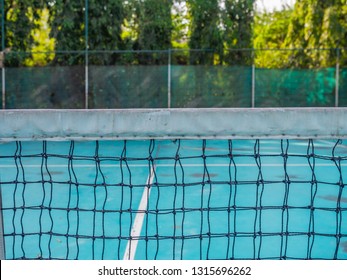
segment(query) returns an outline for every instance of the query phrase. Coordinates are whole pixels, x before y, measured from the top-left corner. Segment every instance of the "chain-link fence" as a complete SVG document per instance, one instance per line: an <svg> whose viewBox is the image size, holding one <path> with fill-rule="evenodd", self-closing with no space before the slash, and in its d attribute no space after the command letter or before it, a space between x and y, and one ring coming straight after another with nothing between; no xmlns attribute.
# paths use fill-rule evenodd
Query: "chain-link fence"
<svg viewBox="0 0 347 280"><path fill-rule="evenodd" d="M335 50L334 62L327 66L303 67L290 61L301 59L289 57L295 50L281 50L288 63L275 67L262 67L258 59L266 52L275 52L279 50L237 50L246 59L233 65L218 63L217 54L210 50L125 51L104 51L43 53L52 57L51 61L41 66L25 66L22 62L36 54L25 52L3 52L1 90L3 108L104 108L148 108L219 107L294 107L347 106L347 68L346 57L346 49ZM214 57L213 63L198 64L190 58L197 55ZM306 55L319 52L325 52L329 50L306 50Z"/></svg>

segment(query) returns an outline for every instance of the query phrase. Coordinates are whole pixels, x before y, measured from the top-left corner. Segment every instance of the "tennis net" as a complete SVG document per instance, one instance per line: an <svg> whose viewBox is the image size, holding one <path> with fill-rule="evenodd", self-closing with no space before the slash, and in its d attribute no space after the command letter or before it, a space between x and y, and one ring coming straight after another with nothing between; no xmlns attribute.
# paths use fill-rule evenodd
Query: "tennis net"
<svg viewBox="0 0 347 280"><path fill-rule="evenodd" d="M24 110L2 111L0 158L1 213L1 254L3 259L347 259L347 122L347 109L205 109L149 110Z"/></svg>

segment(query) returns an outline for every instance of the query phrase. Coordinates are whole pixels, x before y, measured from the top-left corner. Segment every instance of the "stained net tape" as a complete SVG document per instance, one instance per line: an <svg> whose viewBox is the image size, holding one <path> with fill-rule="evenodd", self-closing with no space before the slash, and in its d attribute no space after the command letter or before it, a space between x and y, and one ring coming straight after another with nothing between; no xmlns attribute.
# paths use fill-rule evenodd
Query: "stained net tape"
<svg viewBox="0 0 347 280"><path fill-rule="evenodd" d="M125 258L148 259L347 259L347 198L346 183L347 165L347 144L345 140L283 140L196 140L96 141L84 142L72 141L60 142L44 141L3 143L0 153L3 230L6 259L121 259Z"/></svg>

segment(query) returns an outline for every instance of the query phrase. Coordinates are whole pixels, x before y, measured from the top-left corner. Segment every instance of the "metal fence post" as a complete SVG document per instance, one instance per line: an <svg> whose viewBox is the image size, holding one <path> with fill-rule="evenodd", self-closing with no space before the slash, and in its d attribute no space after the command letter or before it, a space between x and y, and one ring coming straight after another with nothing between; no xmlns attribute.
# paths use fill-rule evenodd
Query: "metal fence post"
<svg viewBox="0 0 347 280"><path fill-rule="evenodd" d="M252 79L251 77L252 81L252 85L251 98L251 105L253 109L255 106L255 71L254 54L254 50L252 50Z"/></svg>
<svg viewBox="0 0 347 280"><path fill-rule="evenodd" d="M340 50L338 47L336 50L337 59L336 57L336 65L335 82L335 107L339 107L339 77L340 67L339 63L340 55Z"/></svg>
<svg viewBox="0 0 347 280"><path fill-rule="evenodd" d="M6 86L5 82L6 84L5 75L5 67L4 64L1 70L2 70L2 79L1 77L2 81L2 109L6 109ZM3 56L4 58L4 55Z"/></svg>
<svg viewBox="0 0 347 280"><path fill-rule="evenodd" d="M171 108L171 49L169 49L168 52L168 108Z"/></svg>
<svg viewBox="0 0 347 280"><path fill-rule="evenodd" d="M89 78L88 67L89 63L88 50L89 49L88 42L88 31L89 33L88 26L88 18L89 0L85 0L85 109L88 109L89 107L88 101L89 97Z"/></svg>
<svg viewBox="0 0 347 280"><path fill-rule="evenodd" d="M5 109L6 107L6 90L5 71L5 11L4 0L1 0L1 19L2 17L1 24L1 35L2 33L1 39L2 37L1 44L0 63L1 72L2 88L2 109Z"/></svg>

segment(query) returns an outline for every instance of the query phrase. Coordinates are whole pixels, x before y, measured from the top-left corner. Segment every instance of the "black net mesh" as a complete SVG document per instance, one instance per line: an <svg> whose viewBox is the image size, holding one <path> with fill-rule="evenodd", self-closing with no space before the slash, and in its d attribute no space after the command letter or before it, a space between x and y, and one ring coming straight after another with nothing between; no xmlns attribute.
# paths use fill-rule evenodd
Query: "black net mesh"
<svg viewBox="0 0 347 280"><path fill-rule="evenodd" d="M6 259L121 259L125 258L148 259L347 259L347 195L346 191L347 141L315 140L156 140L129 141L58 142L10 142L2 144L0 153L2 206Z"/></svg>

